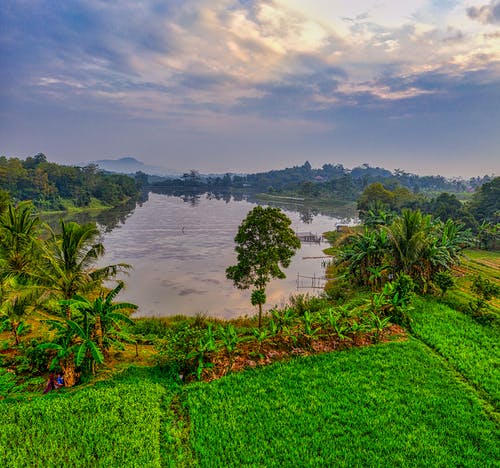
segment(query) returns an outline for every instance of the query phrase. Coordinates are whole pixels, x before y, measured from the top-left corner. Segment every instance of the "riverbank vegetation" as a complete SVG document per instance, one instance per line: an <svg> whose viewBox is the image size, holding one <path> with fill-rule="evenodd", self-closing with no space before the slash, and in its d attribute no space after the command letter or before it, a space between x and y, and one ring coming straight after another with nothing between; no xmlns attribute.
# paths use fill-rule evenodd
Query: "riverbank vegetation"
<svg viewBox="0 0 500 468"><path fill-rule="evenodd" d="M139 176L135 178L127 175L104 173L96 165L90 164L84 167L65 166L49 162L44 154L40 153L34 156L25 159L0 157L0 203L4 202L9 197L16 201L31 200L38 209L45 211L62 211L95 208L107 208L119 205L138 197L143 179Z"/></svg>
<svg viewBox="0 0 500 468"><path fill-rule="evenodd" d="M94 226L61 221L58 232L46 229L29 203L7 204L0 218L1 314L0 384L1 446L0 460L5 466L31 464L41 459L81 466L119 464L123 466L276 466L349 466L356 465L411 466L492 466L500 459L498 395L500 258L496 251L476 249L496 247L498 229L487 242L478 241L479 235L454 216L443 218L405 206L395 206L376 198L379 189L369 193L363 226L330 234L332 259L327 271L331 279L321 297L301 295L259 317L221 321L202 316L132 320L129 315L137 306L116 301L123 283L110 288L102 282L129 266L123 264L95 267L103 250ZM498 211L490 198L496 189L495 180L470 201L480 221L494 225ZM48 372L64 372L66 387L41 396Z"/></svg>
<svg viewBox="0 0 500 468"><path fill-rule="evenodd" d="M349 170L342 165L328 163L319 168L312 168L307 160L302 166L251 174L226 174L222 176L204 176L195 170L188 171L181 178L166 178L152 183L153 189L170 190L174 193L179 194L196 191L217 193L245 191L264 195L269 198L311 201L318 203L336 203L355 202L368 186L375 183L381 184L390 190L403 189L411 193L418 194L416 198L420 200L431 199L444 192L456 194L461 199L468 199L474 190L492 179L488 176L471 178L467 180L459 179L447 179L441 176L420 176L400 170L391 171L378 167L371 167L367 164Z"/></svg>

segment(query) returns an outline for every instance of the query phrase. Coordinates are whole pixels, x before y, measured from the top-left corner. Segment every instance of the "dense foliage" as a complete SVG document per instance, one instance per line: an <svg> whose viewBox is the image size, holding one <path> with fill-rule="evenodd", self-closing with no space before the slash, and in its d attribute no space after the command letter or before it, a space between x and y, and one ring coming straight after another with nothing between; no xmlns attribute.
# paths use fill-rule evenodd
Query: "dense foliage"
<svg viewBox="0 0 500 468"><path fill-rule="evenodd" d="M355 349L271 366L258 371L234 375L210 385L198 385L188 389L188 405L192 428L192 443L199 466L488 466L500 455L495 436L495 424L486 417L474 392L454 377L442 364L441 360L422 344L412 340L405 343L394 343L381 346Z"/></svg>
<svg viewBox="0 0 500 468"><path fill-rule="evenodd" d="M32 200L36 206L42 209L63 210L67 207L64 200L70 200L76 207L88 207L94 198L107 206L115 206L139 195L139 188L134 178L126 175L104 173L95 165L91 164L85 167L79 167L65 166L49 162L44 154L40 153L34 156L25 159L0 157L0 190L8 192L15 201Z"/></svg>
<svg viewBox="0 0 500 468"><path fill-rule="evenodd" d="M100 232L93 224L81 225L75 222L64 223L61 219L59 232L54 232L41 222L32 205L26 201L15 206L10 203L0 215L0 331L9 331L13 339L13 344L22 355L27 351L21 346L21 333L29 327L29 320L36 314L42 314L45 320L37 325L44 330L48 326L54 331L49 342L39 343L38 348L50 352L51 370L63 372L66 386L73 386L81 373L94 371L96 363L102 363L111 345L131 340L120 333L118 323L130 320L118 310L132 311L137 307L132 304L113 304L112 301L123 285L108 292L102 283L129 266L122 264L96 267L97 260L104 254L104 247L99 240ZM91 294L91 299L80 295Z"/></svg>
<svg viewBox="0 0 500 468"><path fill-rule="evenodd" d="M349 170L341 165L328 163L317 169L313 169L308 161L301 166L245 175L227 174L223 176L212 176L204 177L194 170L184 174L182 178L176 179L167 179L155 182L153 186L175 189L214 191L237 189L243 189L279 195L293 195L311 199L333 198L343 200L356 200L364 189L371 184L378 183L384 184L388 189L393 190L404 186L408 191L417 193L426 192L462 192L475 189L483 183L492 180L487 176L480 178L473 178L466 181L458 179L450 180L440 176L420 176L399 170L393 171L377 167L371 167L367 164Z"/></svg>
<svg viewBox="0 0 500 468"><path fill-rule="evenodd" d="M399 274L409 275L415 282L420 291L425 292L434 280L436 274L448 270L459 263L459 253L471 242L470 234L460 225L449 219L444 223L439 220L433 220L430 215L424 215L419 211L403 210L402 214L391 219L388 225L377 224L372 227L365 226L364 231L357 232L344 239L343 244L339 249L337 256L337 263L354 282L377 289L389 279Z"/></svg>
<svg viewBox="0 0 500 468"><path fill-rule="evenodd" d="M274 278L282 279L287 277L281 268L287 268L296 250L300 248L301 242L291 227L291 221L279 208L257 206L250 211L242 222L235 237L237 259L238 263L225 269L227 278L232 280L238 288L243 289L253 288L251 300L253 305L259 305L259 328L261 323L262 307L266 300L265 289L270 280Z"/></svg>
<svg viewBox="0 0 500 468"><path fill-rule="evenodd" d="M137 380L132 383L84 389L75 394L51 395L28 402L10 402L0 404L0 418L2 425L0 432L0 466L32 466L40 464L44 466L113 466L134 467L139 466L160 467L160 442L159 437L162 401L166 390L160 385Z"/></svg>
<svg viewBox="0 0 500 468"><path fill-rule="evenodd" d="M405 209L419 210L443 221L450 219L463 224L477 233L481 233L483 237L482 242L488 244L495 238L491 236L493 230L498 231L498 223L499 199L498 188L493 188L499 185L500 178L496 178L478 188L468 203L462 203L455 194L443 192L432 199L420 193L415 193L404 187L399 186L393 189L389 189L379 182L371 184L364 189L357 202L360 217L366 224L384 224L387 218L401 213Z"/></svg>

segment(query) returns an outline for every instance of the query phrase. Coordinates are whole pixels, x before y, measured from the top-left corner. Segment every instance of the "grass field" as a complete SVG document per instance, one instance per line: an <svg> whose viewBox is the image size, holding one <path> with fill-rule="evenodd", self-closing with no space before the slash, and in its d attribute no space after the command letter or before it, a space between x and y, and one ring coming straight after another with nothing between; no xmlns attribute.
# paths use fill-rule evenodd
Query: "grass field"
<svg viewBox="0 0 500 468"><path fill-rule="evenodd" d="M13 401L0 401L0 466L140 466L205 467L275 466L286 467L309 466L438 466L489 467L500 466L499 408L500 392L500 330L494 323L483 323L447 304L465 305L472 297L468 289L471 276L479 272L493 281L499 281L500 254L468 251L463 276L459 277L458 287L443 298L417 298L410 313L412 334L409 340L351 349L283 362L230 375L217 381L181 386L176 378L152 367L135 368L96 385Z"/></svg>
<svg viewBox="0 0 500 468"><path fill-rule="evenodd" d="M419 299L415 303L415 309L411 312L413 333L434 349L455 369L459 372L480 391L483 397L490 401L498 408L500 404L500 346L500 337L497 329L477 322L469 316L436 301Z"/></svg>
<svg viewBox="0 0 500 468"><path fill-rule="evenodd" d="M163 402L166 392L163 386L143 380L135 380L134 382L83 389L73 393L55 393L36 398L29 402L12 402L0 404L0 466L7 467L40 466L118 466L128 467L141 466L156 467L161 466L159 433Z"/></svg>
<svg viewBox="0 0 500 468"><path fill-rule="evenodd" d="M461 264L456 270L458 275L457 280L457 289L452 293L460 300L464 303L474 298L470 292L470 288L473 278L477 275L481 275L500 286L500 252L468 249L464 251ZM494 298L490 301L490 305L500 317L500 297Z"/></svg>
<svg viewBox="0 0 500 468"><path fill-rule="evenodd" d="M494 423L486 416L474 391L455 377L427 347L415 340L402 343L394 343L296 360L288 364L278 364L256 371L232 376L208 385L197 385L188 389L187 402L191 417L193 449L200 466L490 466L500 456Z"/></svg>
<svg viewBox="0 0 500 468"><path fill-rule="evenodd" d="M0 403L1 428L0 433L0 466L66 465L72 466L304 466L493 466L500 460L498 429L484 408L484 403L471 386L456 376L430 348L415 339L404 342L397 342L304 358L232 375L209 384L201 383L181 388L168 379L145 369L131 377L65 394L57 393L25 402Z"/></svg>

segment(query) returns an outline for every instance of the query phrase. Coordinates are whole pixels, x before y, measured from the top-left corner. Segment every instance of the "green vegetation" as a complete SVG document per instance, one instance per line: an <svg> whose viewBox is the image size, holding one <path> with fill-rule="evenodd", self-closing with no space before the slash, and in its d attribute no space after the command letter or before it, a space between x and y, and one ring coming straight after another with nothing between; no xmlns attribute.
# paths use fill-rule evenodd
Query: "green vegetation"
<svg viewBox="0 0 500 468"><path fill-rule="evenodd" d="M54 234L43 225L29 203L12 204L0 194L0 358L1 466L31 466L43 460L44 465L102 466L495 466L499 460L499 328L500 257L498 253L465 249L470 244L485 248L497 242L479 231L474 240L458 220L434 218L429 214L402 206L387 212L386 205L395 190L380 186L367 193L382 193L388 200L368 201L364 227L328 235L336 260L328 269L334 278L322 297L295 296L286 307L253 317L224 322L203 317L131 320L127 315L136 305L114 302L123 285L108 289L103 282L128 266L121 264L95 268L103 249L94 225L60 221L60 230ZM276 208L257 208L248 215L236 237L238 264L228 268L227 275L239 288L253 287L252 304L265 303L265 288L271 277L281 277L298 243L286 217ZM470 202L491 227L498 214L491 196L496 190L486 185L485 194L478 190ZM40 395L48 369L64 372L66 387L72 386L81 374L81 386ZM432 202L445 218L450 207L460 211L453 197L439 196ZM317 189L310 184L302 189L310 195ZM131 366L132 361L148 366L140 368Z"/></svg>
<svg viewBox="0 0 500 468"><path fill-rule="evenodd" d="M37 398L30 402L8 402L0 404L0 417L2 424L0 431L0 466L32 466L41 462L45 466L145 466L160 467L160 441L159 436L165 393L165 389L158 384L136 379L130 383L125 383L82 389L75 393L56 394Z"/></svg>
<svg viewBox="0 0 500 468"><path fill-rule="evenodd" d="M288 268L295 252L300 246L300 241L290 227L292 221L278 208L258 206L251 210L241 224L235 239L238 264L227 268L226 273L227 278L232 280L239 289L255 288L252 292L252 305L259 305L259 328L261 328L262 316L262 307L266 300L265 289L270 280L274 278L282 279L286 277L281 268Z"/></svg>
<svg viewBox="0 0 500 468"><path fill-rule="evenodd" d="M198 385L187 390L187 400L192 428L192 444L200 466L298 466L378 466L489 466L500 454L494 436L495 426L484 414L479 400L468 387L455 379L452 373L444 368L439 360L421 344L412 340L405 343L395 343L297 360L287 364L277 364L257 371L234 375L210 385Z"/></svg>
<svg viewBox="0 0 500 468"><path fill-rule="evenodd" d="M209 384L201 383L180 388L168 375L137 369L132 375L70 393L57 393L28 402L5 402L0 405L0 416L2 420L0 461L6 466L24 466L42 458L47 465L59 463L77 466L109 465L136 466L297 466L297 459L305 466L493 466L499 456L497 427L487 415L484 403L466 381L462 381L430 348L415 339L404 342L396 342L304 358L231 375Z"/></svg>
<svg viewBox="0 0 500 468"><path fill-rule="evenodd" d="M52 371L62 371L66 386L73 386L81 374L95 373L95 363L103 363L111 345L120 346L121 341L129 342L130 338L120 333L118 322L130 320L125 316L116 314L119 309L133 310L137 307L132 304L113 304L112 301L123 285L108 292L102 283L129 266L123 264L109 265L96 268L96 262L104 253L103 245L98 240L100 233L94 224L80 225L74 222L65 223L61 220L59 233L55 233L41 223L30 202L21 202L16 206L9 204L0 216L0 331L9 331L13 339L13 357L6 359L5 365L16 367L16 358L25 357L30 363L29 374L41 372L46 362L33 349L29 354L21 344L21 333L29 328L30 319L43 317L43 321L37 323L37 337L43 341L35 345L38 350L48 351ZM91 299L79 295L90 294ZM53 332L47 332L48 326Z"/></svg>
<svg viewBox="0 0 500 468"><path fill-rule="evenodd" d="M440 303L436 300L420 299L415 301L413 310L410 312L412 333L438 352L455 369L478 389L482 397L492 402L497 409L500 407L500 370L497 364L500 362L499 335L498 329L479 323L469 316Z"/></svg>
<svg viewBox="0 0 500 468"><path fill-rule="evenodd" d="M61 211L77 208L92 208L117 206L127 201L138 197L142 180L139 174L136 181L134 177L118 174L108 174L98 169L96 165L91 164L83 168L59 165L55 163L48 162L44 154L40 153L34 156L25 159L0 157L0 191L7 192L14 201L31 200L40 210L49 211Z"/></svg>

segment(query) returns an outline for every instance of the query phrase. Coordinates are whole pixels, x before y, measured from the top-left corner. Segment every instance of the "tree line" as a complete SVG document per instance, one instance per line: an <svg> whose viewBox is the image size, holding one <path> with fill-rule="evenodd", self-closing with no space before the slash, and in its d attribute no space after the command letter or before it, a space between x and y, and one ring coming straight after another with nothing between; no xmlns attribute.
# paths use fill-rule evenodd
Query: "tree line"
<svg viewBox="0 0 500 468"><path fill-rule="evenodd" d="M397 187L392 190L385 187L381 182L374 183L365 188L357 202L360 217L368 226L386 224L397 215L401 214L405 209L418 210L435 218L445 221L450 219L469 229L476 235L475 239L476 247L487 249L496 249L498 243L500 220L500 176L478 187L468 202L462 203L456 195L444 192L433 198L426 197L421 194L417 194L404 187Z"/></svg>
<svg viewBox="0 0 500 468"><path fill-rule="evenodd" d="M341 164L334 164L328 163L317 169L312 168L307 160L303 165L283 169L251 174L242 175L226 173L222 176L202 176L198 171L194 170L187 172L180 178L155 181L152 185L156 187L169 187L173 189L185 188L208 191L226 189L241 189L278 194L298 195L307 198L332 198L355 201L366 187L375 182L379 182L391 189L401 186L406 188L415 193L428 192L458 192L471 191L492 179L488 176L471 178L467 180L457 179L448 179L442 176L420 176L398 169L393 172L379 167L371 167L367 164L351 169L347 169Z"/></svg>
<svg viewBox="0 0 500 468"><path fill-rule="evenodd" d="M43 210L64 210L67 206L64 200L70 200L75 207L88 207L94 198L107 206L116 206L128 200L138 196L143 180L126 175L105 173L94 164L90 164L84 167L66 166L50 162L43 153L39 153L27 159L0 157L0 190L7 193L14 201L32 200L35 206ZM6 194L2 197L5 201Z"/></svg>

